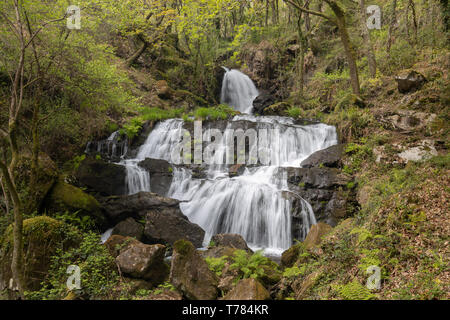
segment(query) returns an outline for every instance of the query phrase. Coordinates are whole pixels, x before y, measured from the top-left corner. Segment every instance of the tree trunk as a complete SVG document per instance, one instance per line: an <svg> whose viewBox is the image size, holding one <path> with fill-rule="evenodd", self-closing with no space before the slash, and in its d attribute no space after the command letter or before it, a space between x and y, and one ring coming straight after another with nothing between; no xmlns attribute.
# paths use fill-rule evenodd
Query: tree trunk
<svg viewBox="0 0 450 320"><path fill-rule="evenodd" d="M344 48L345 53L348 61L350 74L350 79L352 87L352 90L355 95L360 95L360 88L358 72L356 62L355 52L350 40L346 25L345 15L341 8L333 1L329 1L327 2L333 11L336 17L336 22Z"/></svg>
<svg viewBox="0 0 450 320"><path fill-rule="evenodd" d="M376 60L373 48L371 41L369 30L367 26L366 19L367 21L366 12L365 0L360 0L361 22L362 32L364 43L365 43L367 59L368 59L369 73L371 78L375 78L376 76L376 68L377 70Z"/></svg>
<svg viewBox="0 0 450 320"><path fill-rule="evenodd" d="M142 46L130 57L126 60L126 65L129 67L131 67L140 57L145 51L148 48L149 44L142 35L138 35L138 39L141 40L142 44Z"/></svg>
<svg viewBox="0 0 450 320"><path fill-rule="evenodd" d="M391 47L393 43L393 35L396 23L397 18L396 15L397 0L393 0L392 5L391 19L388 32L388 37L387 52L389 57L390 55L390 53Z"/></svg>

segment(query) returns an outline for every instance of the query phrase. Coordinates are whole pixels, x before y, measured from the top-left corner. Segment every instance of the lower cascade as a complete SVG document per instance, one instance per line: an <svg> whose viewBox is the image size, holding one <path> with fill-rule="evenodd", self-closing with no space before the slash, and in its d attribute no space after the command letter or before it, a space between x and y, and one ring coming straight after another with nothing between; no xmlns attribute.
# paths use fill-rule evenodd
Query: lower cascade
<svg viewBox="0 0 450 320"><path fill-rule="evenodd" d="M193 165L184 165L174 160L174 154L184 136L189 133L187 123L180 119L171 119L158 123L140 147L134 159L124 159L119 163L126 167L127 174L126 183L128 194L133 194L143 191L152 191L150 174L138 164L147 158L166 160L173 165L173 179L170 187L164 196L180 200L180 208L190 221L199 225L205 230L204 246L208 245L212 236L219 233L234 233L242 235L252 249L263 249L266 254L278 255L292 245L291 224L292 204L286 194L291 193L288 186L286 167L300 167L300 163L315 152L337 144L337 135L334 127L323 124L298 125L292 118L273 116L258 117L251 115L239 115L228 121L221 137L215 137L210 162L200 165L205 173L202 177L193 177ZM236 109L244 109L249 113L251 103L258 93L250 87L249 96L242 98L241 89L248 89L248 77L236 70L232 70L225 73L222 99L230 98ZM229 174L233 164L224 165L231 144L235 147L234 138L242 133L248 145L245 152L246 166L241 165L242 171L240 175ZM317 223L310 203L298 196L300 200L302 222L301 232L303 239L312 225ZM207 122L207 128L202 128L200 134L204 141L212 143L210 129L214 128L214 122ZM247 165L251 159L253 165Z"/></svg>

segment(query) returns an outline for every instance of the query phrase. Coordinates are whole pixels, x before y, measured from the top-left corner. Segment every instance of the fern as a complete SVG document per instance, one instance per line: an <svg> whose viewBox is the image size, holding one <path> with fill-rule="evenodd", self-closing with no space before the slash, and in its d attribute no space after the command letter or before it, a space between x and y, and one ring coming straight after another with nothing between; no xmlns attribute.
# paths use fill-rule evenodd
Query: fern
<svg viewBox="0 0 450 320"><path fill-rule="evenodd" d="M340 295L343 298L347 300L369 300L374 299L377 297L375 295L370 292L370 290L361 284L355 279L353 281L348 283L345 285L337 286L337 290Z"/></svg>

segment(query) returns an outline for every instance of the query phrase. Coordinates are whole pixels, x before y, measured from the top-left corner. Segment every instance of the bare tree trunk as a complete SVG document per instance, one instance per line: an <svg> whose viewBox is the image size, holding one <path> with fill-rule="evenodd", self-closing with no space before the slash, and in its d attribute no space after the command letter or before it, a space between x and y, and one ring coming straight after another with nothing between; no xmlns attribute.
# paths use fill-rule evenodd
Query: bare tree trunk
<svg viewBox="0 0 450 320"><path fill-rule="evenodd" d="M397 0L393 0L392 4L391 13L391 19L388 32L388 37L387 52L389 57L390 55L390 53L391 47L394 41L394 36L393 34L395 29L397 17L396 16L397 4Z"/></svg>
<svg viewBox="0 0 450 320"><path fill-rule="evenodd" d="M375 78L376 76L376 68L377 70L376 60L373 48L371 41L369 30L367 26L366 19L367 21L366 12L365 0L360 0L361 25L362 29L363 40L364 40L367 58L368 59L369 73L371 78Z"/></svg>

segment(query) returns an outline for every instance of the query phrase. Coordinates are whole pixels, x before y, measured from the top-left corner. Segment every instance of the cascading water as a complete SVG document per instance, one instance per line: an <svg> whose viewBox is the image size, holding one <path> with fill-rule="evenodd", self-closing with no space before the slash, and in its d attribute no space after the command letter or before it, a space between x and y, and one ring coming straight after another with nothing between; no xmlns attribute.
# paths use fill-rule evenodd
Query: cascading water
<svg viewBox="0 0 450 320"><path fill-rule="evenodd" d="M300 167L300 163L314 152L324 149L337 143L337 135L334 127L322 124L304 125L296 125L292 119L281 117L257 117L250 115L239 115L229 121L221 139L214 141L216 146L213 163L225 163L226 155L230 133L245 126L260 132L266 130L264 141L251 144L249 154L255 150L259 156L265 153L268 162L263 164L259 162L255 167L247 167L240 176L230 177L228 165L207 165L206 178L202 179L193 178L192 171L188 166L174 166L172 183L166 196L181 200L180 208L190 221L199 224L206 232L204 242L205 246L215 233L236 233L242 235L252 249L263 248L268 254L279 254L292 245L291 226L292 203L286 196L289 191L285 167ZM173 164L172 155L183 134L184 122L177 118L158 123L139 150L135 159L124 160L120 162L127 167L127 185L129 195L142 191L151 191L150 175L137 164L146 158L163 159ZM222 102L228 102L238 110L250 112L253 99L257 96L257 91L250 79L236 70L230 70L225 74L222 92ZM310 204L297 195L300 200L302 224L302 235L305 237L311 225L317 223Z"/></svg>
<svg viewBox="0 0 450 320"><path fill-rule="evenodd" d="M251 113L253 106L253 101L259 94L257 89L253 82L248 76L237 70L233 69L230 70L224 67L226 72L223 80L221 94L221 102L229 105L239 111L243 113Z"/></svg>

